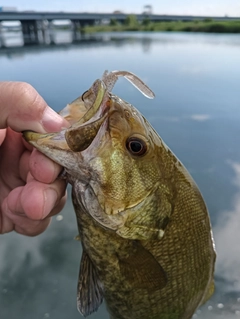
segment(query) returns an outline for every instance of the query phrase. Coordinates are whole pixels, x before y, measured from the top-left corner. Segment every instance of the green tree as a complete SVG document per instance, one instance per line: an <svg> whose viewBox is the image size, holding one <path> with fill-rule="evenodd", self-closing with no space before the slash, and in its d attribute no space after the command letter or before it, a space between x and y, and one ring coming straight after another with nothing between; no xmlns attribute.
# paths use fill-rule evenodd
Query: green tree
<svg viewBox="0 0 240 319"><path fill-rule="evenodd" d="M111 18L110 21L109 25L112 26L117 26L118 24L117 20L113 18Z"/></svg>
<svg viewBox="0 0 240 319"><path fill-rule="evenodd" d="M213 19L211 18L205 18L203 21L203 22L208 23L213 21Z"/></svg>
<svg viewBox="0 0 240 319"><path fill-rule="evenodd" d="M151 22L149 18L150 17L145 17L142 22L142 25L145 26L149 26L149 25Z"/></svg>
<svg viewBox="0 0 240 319"><path fill-rule="evenodd" d="M138 25L138 21L135 15L128 15L125 20L124 24L127 26L129 26L133 27Z"/></svg>

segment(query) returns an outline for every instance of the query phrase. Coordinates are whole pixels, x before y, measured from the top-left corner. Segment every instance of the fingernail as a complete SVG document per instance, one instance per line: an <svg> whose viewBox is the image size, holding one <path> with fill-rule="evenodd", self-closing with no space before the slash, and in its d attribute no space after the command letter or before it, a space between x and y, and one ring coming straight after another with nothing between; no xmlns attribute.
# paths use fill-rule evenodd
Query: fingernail
<svg viewBox="0 0 240 319"><path fill-rule="evenodd" d="M48 106L44 112L42 120L42 124L44 128L47 132L55 132L61 130L61 129L69 127L70 125L66 120L59 115L52 109L49 107Z"/></svg>
<svg viewBox="0 0 240 319"><path fill-rule="evenodd" d="M52 210L56 205L58 198L57 192L52 188L49 188L44 191L44 204L43 215L42 217L43 219L49 215Z"/></svg>

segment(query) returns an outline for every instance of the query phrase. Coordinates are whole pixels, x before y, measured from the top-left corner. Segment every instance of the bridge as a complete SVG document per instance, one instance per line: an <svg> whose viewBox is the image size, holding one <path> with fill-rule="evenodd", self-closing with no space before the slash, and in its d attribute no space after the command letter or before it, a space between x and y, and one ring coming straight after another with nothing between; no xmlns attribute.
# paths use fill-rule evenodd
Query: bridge
<svg viewBox="0 0 240 319"><path fill-rule="evenodd" d="M24 11L16 11L10 12L4 11L0 11L0 22L3 21L39 21L46 20L50 21L55 20L63 20L80 21L84 24L92 24L99 21L114 19L122 23L130 13L127 14L123 13L92 13L84 12L80 13L74 12L75 13L67 12L46 12ZM150 14L144 13L142 14L135 14L138 21L143 21L147 17L152 21L184 21L203 20L207 18L211 18L218 21L236 20L240 20L240 17L219 17L199 16L177 15L168 15Z"/></svg>
<svg viewBox="0 0 240 319"><path fill-rule="evenodd" d="M8 21L20 21L22 29L24 44L35 44L39 43L41 38L45 39L46 30L52 27L52 21L59 20L70 20L71 22L74 33L77 33L80 28L89 25L93 25L96 23L100 23L103 21L108 21L111 19L115 19L121 23L125 21L125 20L129 14L119 13L88 13L55 12L16 11L11 12L7 11L0 11L0 37L1 35L1 22ZM214 20L221 21L240 20L240 17L236 18L230 17L218 17L196 16L163 15L153 14L136 14L136 19L140 22L147 18L152 21L156 22L161 21L184 21L203 20L207 18L213 18Z"/></svg>

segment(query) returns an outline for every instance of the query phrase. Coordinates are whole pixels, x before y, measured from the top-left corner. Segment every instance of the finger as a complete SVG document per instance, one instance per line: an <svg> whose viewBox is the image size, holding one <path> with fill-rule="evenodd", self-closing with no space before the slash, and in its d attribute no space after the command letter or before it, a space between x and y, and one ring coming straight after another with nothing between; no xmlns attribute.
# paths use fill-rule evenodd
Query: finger
<svg viewBox="0 0 240 319"><path fill-rule="evenodd" d="M31 130L36 131L41 133L57 131L64 127L68 127L68 122L51 109L33 87L27 83L19 82L0 82L0 129L3 128L10 127L14 130L18 131Z"/></svg>
<svg viewBox="0 0 240 319"><path fill-rule="evenodd" d="M19 233L24 235L33 236L37 235L41 233L46 229L50 222L51 218L46 218L43 220L34 220L30 219L21 211L17 212L8 204L11 203L11 199L7 198L3 201L2 210L2 216L0 224L0 233L2 234L10 232L14 230ZM20 198L24 187L18 187L14 191L14 193L9 197L13 199Z"/></svg>
<svg viewBox="0 0 240 319"><path fill-rule="evenodd" d="M54 216L55 215L62 211L63 208L66 202L67 198L67 192L65 192L65 194L61 199L58 204L54 207L48 215L48 217Z"/></svg>
<svg viewBox="0 0 240 319"><path fill-rule="evenodd" d="M0 129L0 145L1 145L5 138L6 134L6 129Z"/></svg>
<svg viewBox="0 0 240 319"><path fill-rule="evenodd" d="M55 180L62 170L62 167L51 160L41 153L36 150L34 150L31 155L30 157L29 164L29 168L32 175L35 179L41 182L46 183L51 183Z"/></svg>
<svg viewBox="0 0 240 319"><path fill-rule="evenodd" d="M57 205L58 206L54 207L50 213L45 219L41 220L32 220L25 216L16 217L15 222L15 231L21 234L29 236L34 236L38 235L44 231L48 226L49 225L51 220L51 216L58 214L63 208L65 204L67 195L67 193L60 201ZM18 226L21 225L23 226Z"/></svg>
<svg viewBox="0 0 240 319"><path fill-rule="evenodd" d="M21 179L25 182L27 181L27 177L29 173L29 161L31 156L31 152L27 150L25 150L22 154L19 163L19 174Z"/></svg>
<svg viewBox="0 0 240 319"><path fill-rule="evenodd" d="M29 150L30 151L31 151L35 148L30 144L22 137L22 142L25 148Z"/></svg>
<svg viewBox="0 0 240 319"><path fill-rule="evenodd" d="M49 224L50 224L51 218L47 218L43 220L39 221L31 220L28 218L24 216L25 217L20 217L16 216L15 225L14 230L18 233L28 236L36 236L40 234L45 231ZM19 226L19 224L23 225L24 226ZM20 219L20 223L19 221ZM24 219L24 223L23 221Z"/></svg>
<svg viewBox="0 0 240 319"><path fill-rule="evenodd" d="M12 188L23 185L23 182L20 176L19 167L19 162L25 149L22 143L22 139L21 134L14 131L8 127L6 130L6 136L4 141L1 147L1 175L3 180L7 183L10 188Z"/></svg>
<svg viewBox="0 0 240 319"><path fill-rule="evenodd" d="M53 209L58 205L61 198L65 195L65 191L66 185L63 180L57 180L53 183L49 185L33 180L25 185L24 187L20 187L22 191L19 191L19 187L10 192L7 198L7 206L10 211L18 215L26 215L30 219L37 220L41 220L48 216ZM18 226L23 226L22 224Z"/></svg>
<svg viewBox="0 0 240 319"><path fill-rule="evenodd" d="M38 182L33 180L32 182L26 184L21 195L21 205L22 209L25 213L30 219L39 220L46 218L59 203L61 199L65 195L66 183L61 180L57 180L51 184L46 184Z"/></svg>

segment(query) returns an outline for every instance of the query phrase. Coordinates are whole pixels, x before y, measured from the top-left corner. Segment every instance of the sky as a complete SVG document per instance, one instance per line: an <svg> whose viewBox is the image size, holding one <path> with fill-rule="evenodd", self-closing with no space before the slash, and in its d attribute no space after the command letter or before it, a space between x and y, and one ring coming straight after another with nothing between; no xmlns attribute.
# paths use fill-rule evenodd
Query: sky
<svg viewBox="0 0 240 319"><path fill-rule="evenodd" d="M47 11L56 11L79 12L112 12L116 10L119 10L125 13L143 13L145 5L151 5L155 14L177 14L181 15L185 14L190 15L217 16L236 16L240 17L240 0L164 0L151 0L147 1L141 0L96 0L43 0L39 1L25 0L0 0L0 6L10 7L11 6L16 7L20 11L24 10Z"/></svg>

